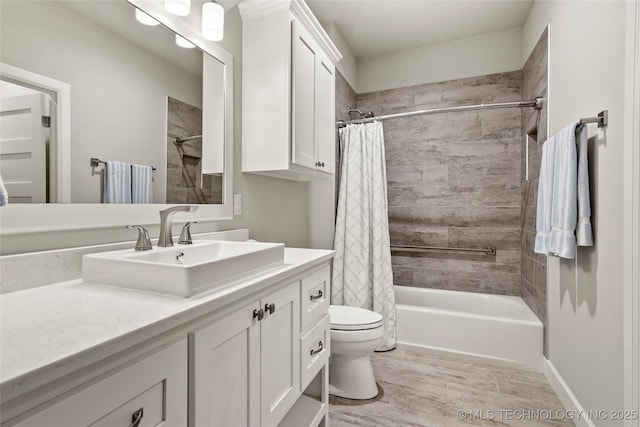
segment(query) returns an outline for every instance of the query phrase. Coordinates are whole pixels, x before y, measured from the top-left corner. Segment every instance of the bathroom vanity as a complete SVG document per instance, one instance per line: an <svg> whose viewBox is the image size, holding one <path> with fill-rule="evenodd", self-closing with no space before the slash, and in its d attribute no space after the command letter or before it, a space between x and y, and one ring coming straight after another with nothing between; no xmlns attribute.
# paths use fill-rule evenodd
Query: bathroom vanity
<svg viewBox="0 0 640 427"><path fill-rule="evenodd" d="M330 266L333 251L286 248L283 265L229 284L215 290L185 298L128 290L75 280L6 294L1 297L2 351L0 382L3 426L157 426L325 426L328 405L329 309Z"/></svg>

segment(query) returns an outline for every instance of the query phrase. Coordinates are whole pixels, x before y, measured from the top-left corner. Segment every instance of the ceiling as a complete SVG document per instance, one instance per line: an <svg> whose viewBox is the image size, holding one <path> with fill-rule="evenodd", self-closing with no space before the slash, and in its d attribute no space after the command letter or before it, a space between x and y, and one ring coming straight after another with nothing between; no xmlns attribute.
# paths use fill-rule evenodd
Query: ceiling
<svg viewBox="0 0 640 427"><path fill-rule="evenodd" d="M322 25L334 23L342 34L356 56L360 57L445 42L499 31L522 27L534 0L305 0Z"/></svg>

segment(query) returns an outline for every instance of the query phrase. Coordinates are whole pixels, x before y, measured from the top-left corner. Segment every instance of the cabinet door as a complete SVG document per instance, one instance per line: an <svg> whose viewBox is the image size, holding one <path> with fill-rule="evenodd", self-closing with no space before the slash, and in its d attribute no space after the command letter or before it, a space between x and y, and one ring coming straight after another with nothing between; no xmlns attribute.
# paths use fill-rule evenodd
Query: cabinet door
<svg viewBox="0 0 640 427"><path fill-rule="evenodd" d="M262 427L269 427L276 426L283 418L296 401L299 394L300 362L298 341L299 333L299 282L295 282L263 299L263 309L273 303L273 313L269 312L261 322L261 413Z"/></svg>
<svg viewBox="0 0 640 427"><path fill-rule="evenodd" d="M259 355L260 335L257 320L253 319L253 309L259 309L259 305L256 301L196 332L189 334L190 354L189 372L190 376L190 408L189 427L229 427L260 426L260 397L259 380L260 364Z"/></svg>
<svg viewBox="0 0 640 427"><path fill-rule="evenodd" d="M294 20L292 24L292 110L291 114L292 138L292 163L305 167L316 168L316 162L314 125L315 93L314 76L316 71L315 64L315 59L317 52L316 44L308 33Z"/></svg>
<svg viewBox="0 0 640 427"><path fill-rule="evenodd" d="M187 419L187 347L185 339L146 358L95 382L67 398L49 407L16 425L23 427L37 427L48 426L52 427L81 426L127 427L133 424L134 419L139 419L138 427L149 427L153 426L172 427L184 426Z"/></svg>
<svg viewBox="0 0 640 427"><path fill-rule="evenodd" d="M323 54L319 53L316 57L315 72L315 134L316 154L317 160L320 164L319 169L325 172L334 173L335 167L335 142L336 138L335 117L335 67Z"/></svg>

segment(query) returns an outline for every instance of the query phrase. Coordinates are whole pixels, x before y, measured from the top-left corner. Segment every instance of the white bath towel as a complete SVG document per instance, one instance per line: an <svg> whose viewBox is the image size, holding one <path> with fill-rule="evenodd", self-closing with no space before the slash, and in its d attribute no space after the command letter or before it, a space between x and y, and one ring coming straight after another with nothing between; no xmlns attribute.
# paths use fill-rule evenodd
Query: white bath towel
<svg viewBox="0 0 640 427"><path fill-rule="evenodd" d="M106 161L106 166L104 180L104 186L103 203L120 204L131 204L131 165L127 163L115 161Z"/></svg>
<svg viewBox="0 0 640 427"><path fill-rule="evenodd" d="M536 228L535 253L548 254L570 259L575 257L576 247L576 227L578 215L578 170L576 140L576 122L569 125L547 140L543 146L542 158L539 181Z"/></svg>
<svg viewBox="0 0 640 427"><path fill-rule="evenodd" d="M556 135L553 135L544 142L542 146L541 164L540 168L538 184L538 193L536 219L536 235L535 239L534 252L546 255L549 253L548 248L548 235L551 229L551 212L553 189L554 167L556 143Z"/></svg>
<svg viewBox="0 0 640 427"><path fill-rule="evenodd" d="M588 125L584 124L577 127L576 132L576 137L578 157L577 199L578 215L576 230L576 236L577 246L593 246L593 239L591 222L590 189L589 182L588 159L588 149L587 126Z"/></svg>
<svg viewBox="0 0 640 427"><path fill-rule="evenodd" d="M152 203L152 167L150 166L133 164L131 166L131 179L132 181L131 200L133 204L147 204Z"/></svg>
<svg viewBox="0 0 640 427"><path fill-rule="evenodd" d="M7 205L9 201L9 196L6 189L3 181L1 175L0 178L0 207L3 206Z"/></svg>

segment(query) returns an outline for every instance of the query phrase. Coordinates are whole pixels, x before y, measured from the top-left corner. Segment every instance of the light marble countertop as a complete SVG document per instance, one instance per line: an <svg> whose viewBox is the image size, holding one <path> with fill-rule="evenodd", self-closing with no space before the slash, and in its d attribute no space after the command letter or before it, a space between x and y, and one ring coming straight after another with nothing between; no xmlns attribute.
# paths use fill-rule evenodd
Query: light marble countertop
<svg viewBox="0 0 640 427"><path fill-rule="evenodd" d="M138 292L86 283L76 280L0 295L0 393L3 403L7 401L111 356L206 314L329 260L333 257L333 251L321 250L286 248L283 266L217 290L188 298L183 298Z"/></svg>

